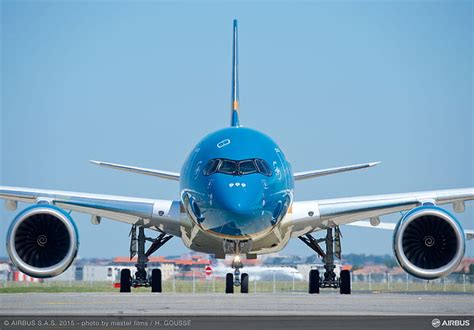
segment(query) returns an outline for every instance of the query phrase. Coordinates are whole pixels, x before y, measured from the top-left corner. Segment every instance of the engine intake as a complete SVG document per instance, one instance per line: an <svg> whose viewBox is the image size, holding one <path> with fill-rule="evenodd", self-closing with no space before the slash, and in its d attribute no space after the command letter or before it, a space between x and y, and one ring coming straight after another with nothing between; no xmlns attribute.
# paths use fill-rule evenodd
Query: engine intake
<svg viewBox="0 0 474 330"><path fill-rule="evenodd" d="M394 249L395 255L401 267L407 272L414 276L424 279L434 279L448 274L456 269L464 255L465 247L464 231L456 219L449 213L445 210L435 206L420 206L407 213L400 221L395 229L394 238Z"/></svg>
<svg viewBox="0 0 474 330"><path fill-rule="evenodd" d="M79 244L77 230L71 217L63 210L57 207L50 205L34 205L21 212L14 220L9 229L7 237L7 249L12 262L24 273L34 277L51 277L56 276L64 272L71 264L76 256Z"/></svg>

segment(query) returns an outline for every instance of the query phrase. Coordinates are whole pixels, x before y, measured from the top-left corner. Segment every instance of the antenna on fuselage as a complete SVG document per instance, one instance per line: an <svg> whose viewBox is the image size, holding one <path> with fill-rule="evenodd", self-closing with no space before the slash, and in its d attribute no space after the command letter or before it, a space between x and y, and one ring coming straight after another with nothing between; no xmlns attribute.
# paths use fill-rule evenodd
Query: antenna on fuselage
<svg viewBox="0 0 474 330"><path fill-rule="evenodd" d="M231 114L231 127L240 127L239 118L239 95L238 72L238 23L237 19L234 19L233 24L233 45L232 68L232 91Z"/></svg>

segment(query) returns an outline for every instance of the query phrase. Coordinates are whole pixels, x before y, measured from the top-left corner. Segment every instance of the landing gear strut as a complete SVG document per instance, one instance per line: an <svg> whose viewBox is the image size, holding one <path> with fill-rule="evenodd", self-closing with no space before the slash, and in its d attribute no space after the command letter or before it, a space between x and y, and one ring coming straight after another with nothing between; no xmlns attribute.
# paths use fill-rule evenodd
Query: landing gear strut
<svg viewBox="0 0 474 330"><path fill-rule="evenodd" d="M248 273L243 273L241 274L239 269L243 267L243 265L239 255L236 255L233 260L231 265L234 270L234 274L230 273L226 273L226 288L225 292L230 294L234 293L234 287L240 287L241 293L248 293Z"/></svg>
<svg viewBox="0 0 474 330"><path fill-rule="evenodd" d="M321 239L316 239L309 234L299 237L303 242L317 253L323 260L325 272L321 278L318 270L311 270L309 275L309 293L319 293L319 288L339 288L341 294L351 294L351 288L350 281L351 279L349 270L341 270L339 278L338 279L335 270L334 256L341 260L341 243L340 245L341 234L338 226L334 228L328 228L327 231L326 237ZM325 243L325 251L318 245L323 242Z"/></svg>
<svg viewBox="0 0 474 330"><path fill-rule="evenodd" d="M247 253L251 250L252 242L251 240L243 240L239 241L231 240L224 240L223 244L224 252L229 255L234 255L234 258L232 262L231 267L234 269L234 273L227 273L226 278L226 287L225 292L230 294L234 293L234 287L240 287L240 291L245 294L248 293L248 273L240 273L240 269L244 266L239 255Z"/></svg>
<svg viewBox="0 0 474 330"><path fill-rule="evenodd" d="M131 292L130 287L151 287L151 292L162 292L162 277L160 269L153 269L150 278L146 270L150 255L157 251L161 247L169 240L173 237L162 232L158 237L154 239L146 237L145 235L143 226L138 227L138 238L137 235L137 225L133 225L130 234L131 238L130 249L130 260L137 254L137 262L135 265L136 269L135 276L131 278L131 273L129 269L123 269L121 273L120 292ZM152 244L145 253L145 245L146 241L150 241Z"/></svg>

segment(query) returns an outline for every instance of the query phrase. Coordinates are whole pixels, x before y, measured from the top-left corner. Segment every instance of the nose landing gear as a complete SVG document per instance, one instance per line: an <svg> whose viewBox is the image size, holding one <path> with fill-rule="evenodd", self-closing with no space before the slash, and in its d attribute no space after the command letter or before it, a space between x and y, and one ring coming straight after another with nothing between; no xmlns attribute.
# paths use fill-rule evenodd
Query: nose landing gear
<svg viewBox="0 0 474 330"><path fill-rule="evenodd" d="M234 286L240 286L240 273L239 269L243 267L243 265L239 255L236 255L232 263L232 268L235 269L234 274Z"/></svg>
<svg viewBox="0 0 474 330"><path fill-rule="evenodd" d="M240 291L245 294L248 293L248 273L240 273L240 269L243 268L243 264L240 258L240 254L248 253L251 249L252 244L251 240L235 241L237 240L224 240L223 245L224 250L226 254L234 256L231 266L234 270L234 273L226 273L226 285L225 292L230 294L234 293L234 287L240 287Z"/></svg>
<svg viewBox="0 0 474 330"><path fill-rule="evenodd" d="M241 260L239 255L236 255L233 260L231 265L234 270L234 274L230 273L226 273L226 287L225 292L229 294L234 294L234 287L240 287L241 293L248 293L248 273L243 273L241 274L239 269L243 267L243 264Z"/></svg>

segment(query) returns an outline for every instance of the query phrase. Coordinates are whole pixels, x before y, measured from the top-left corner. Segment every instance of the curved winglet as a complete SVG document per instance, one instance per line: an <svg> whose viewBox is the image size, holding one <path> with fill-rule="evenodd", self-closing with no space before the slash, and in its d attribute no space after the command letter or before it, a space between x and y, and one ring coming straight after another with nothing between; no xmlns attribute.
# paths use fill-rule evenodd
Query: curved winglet
<svg viewBox="0 0 474 330"><path fill-rule="evenodd" d="M349 171L361 169L375 166L381 163L379 160L378 162L374 162L347 166L332 168L320 170L315 170L302 172L298 172L294 173L294 177L295 181L308 179L316 177L334 174Z"/></svg>
<svg viewBox="0 0 474 330"><path fill-rule="evenodd" d="M153 176L174 180L180 180L180 173L159 170L144 168L137 167L124 165L92 160L88 161L97 165L114 169L132 172Z"/></svg>

